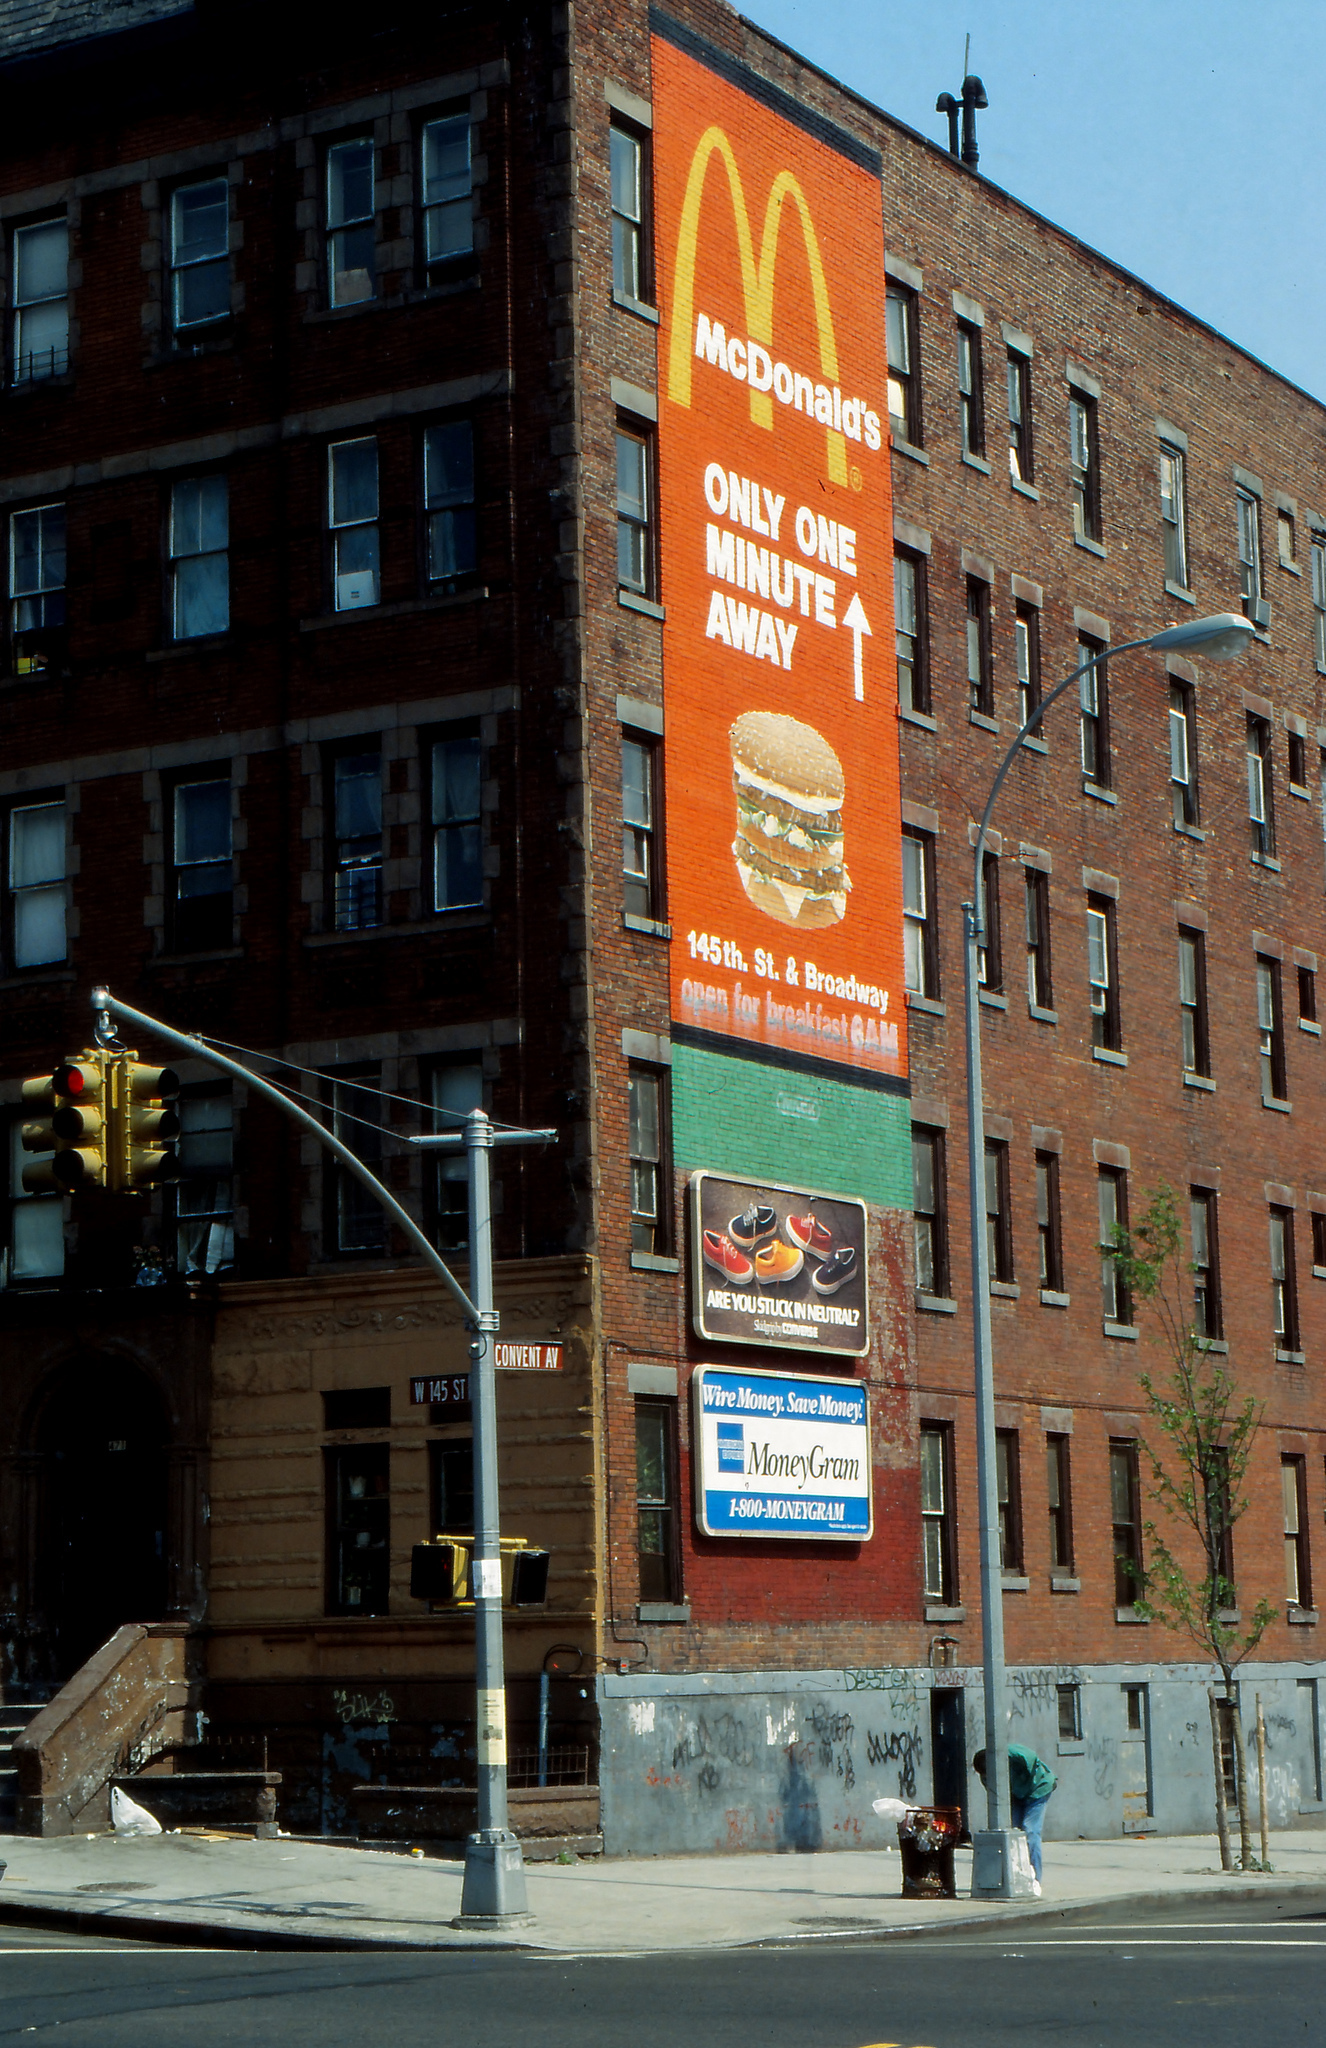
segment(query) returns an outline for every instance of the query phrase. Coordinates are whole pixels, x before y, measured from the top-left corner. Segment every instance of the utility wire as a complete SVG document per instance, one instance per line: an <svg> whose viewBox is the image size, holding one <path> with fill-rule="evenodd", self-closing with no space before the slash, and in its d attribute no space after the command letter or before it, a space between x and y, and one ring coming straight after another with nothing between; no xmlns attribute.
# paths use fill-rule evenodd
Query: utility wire
<svg viewBox="0 0 1326 2048"><path fill-rule="evenodd" d="M367 1081L350 1077L343 1078L333 1071L309 1068L274 1054L261 1052L199 1032L195 1035L203 1042L228 1052L242 1054L253 1060L285 1068L289 1071L324 1083L330 1081L337 1090L355 1089L376 1096L382 1101L397 1102L419 1112L430 1112L436 1118L445 1119L461 1127L465 1125L467 1113L432 1104L386 1090ZM320 1107L328 1107L316 1097L308 1097L285 1082L274 1082L292 1095L299 1095L301 1102L318 1101ZM520 1127L490 1118L494 1131L512 1131ZM372 1125L386 1131L391 1135L390 1126Z"/></svg>

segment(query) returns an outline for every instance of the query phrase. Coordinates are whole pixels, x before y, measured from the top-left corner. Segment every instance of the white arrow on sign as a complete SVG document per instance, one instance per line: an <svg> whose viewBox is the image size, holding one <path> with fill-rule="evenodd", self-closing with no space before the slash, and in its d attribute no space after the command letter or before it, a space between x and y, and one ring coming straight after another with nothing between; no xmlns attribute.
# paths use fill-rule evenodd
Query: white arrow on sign
<svg viewBox="0 0 1326 2048"><path fill-rule="evenodd" d="M874 637L858 593L856 594L843 617L842 624L852 632L854 645L854 683L855 697L859 700L864 700L863 661L862 637Z"/></svg>

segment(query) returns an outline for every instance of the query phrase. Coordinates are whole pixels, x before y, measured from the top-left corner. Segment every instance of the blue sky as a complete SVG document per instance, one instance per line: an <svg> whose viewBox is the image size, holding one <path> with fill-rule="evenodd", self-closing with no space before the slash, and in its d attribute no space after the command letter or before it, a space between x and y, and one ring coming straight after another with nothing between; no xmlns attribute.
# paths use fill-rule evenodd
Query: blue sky
<svg viewBox="0 0 1326 2048"><path fill-rule="evenodd" d="M890 0L740 0L742 13L919 132L944 144L948 123L933 110L940 91L960 92L965 36L971 34L971 68L984 82L991 106L979 116L980 170L992 181L1123 265L1312 393L1326 401L1326 182L1322 175L1326 98L1326 0L1056 0Z"/></svg>

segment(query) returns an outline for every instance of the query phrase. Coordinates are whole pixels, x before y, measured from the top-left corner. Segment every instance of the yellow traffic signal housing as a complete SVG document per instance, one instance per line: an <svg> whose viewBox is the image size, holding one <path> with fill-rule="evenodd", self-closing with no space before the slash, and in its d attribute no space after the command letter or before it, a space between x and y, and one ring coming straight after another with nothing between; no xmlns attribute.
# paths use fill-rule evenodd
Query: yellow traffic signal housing
<svg viewBox="0 0 1326 2048"><path fill-rule="evenodd" d="M172 1068L141 1065L132 1050L113 1055L108 1158L110 1185L118 1191L145 1190L179 1178L178 1156L174 1147L182 1126L173 1100L179 1093L179 1079Z"/></svg>
<svg viewBox="0 0 1326 2048"><path fill-rule="evenodd" d="M474 1607L472 1588L473 1534L443 1534L412 1548L410 1596L436 1606L451 1606L468 1610ZM546 1605L549 1552L532 1545L523 1537L501 1536L502 1605L520 1608Z"/></svg>
<svg viewBox="0 0 1326 2048"><path fill-rule="evenodd" d="M38 1077L24 1081L22 1093L24 1106L44 1113L24 1125L22 1139L25 1150L52 1156L35 1160L23 1170L23 1185L28 1192L71 1192L83 1186L107 1185L107 1071L112 1056L95 1050L63 1062L49 1079Z"/></svg>

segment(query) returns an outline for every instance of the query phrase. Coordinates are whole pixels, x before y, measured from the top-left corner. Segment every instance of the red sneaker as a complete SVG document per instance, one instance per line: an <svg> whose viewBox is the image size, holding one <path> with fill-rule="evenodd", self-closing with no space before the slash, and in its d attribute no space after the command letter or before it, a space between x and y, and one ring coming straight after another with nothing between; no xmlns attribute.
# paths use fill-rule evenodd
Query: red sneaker
<svg viewBox="0 0 1326 2048"><path fill-rule="evenodd" d="M754 1268L750 1260L725 1235L710 1229L705 1229L702 1240L704 1261L732 1281L743 1283L753 1279Z"/></svg>
<svg viewBox="0 0 1326 2048"><path fill-rule="evenodd" d="M832 1233L810 1212L803 1215L792 1215L788 1217L786 1226L788 1235L803 1251L821 1260L827 1260L833 1251L834 1241Z"/></svg>

